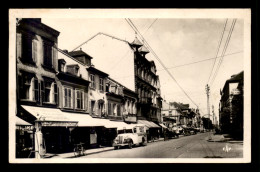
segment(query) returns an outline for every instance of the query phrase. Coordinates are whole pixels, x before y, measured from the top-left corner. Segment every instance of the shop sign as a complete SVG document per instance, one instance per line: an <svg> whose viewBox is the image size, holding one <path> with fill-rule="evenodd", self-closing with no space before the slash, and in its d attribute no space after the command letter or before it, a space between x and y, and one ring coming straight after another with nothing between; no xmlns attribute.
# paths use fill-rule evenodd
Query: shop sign
<svg viewBox="0 0 260 172"><path fill-rule="evenodd" d="M137 120L136 116L126 116L125 119L126 122L136 122Z"/></svg>
<svg viewBox="0 0 260 172"><path fill-rule="evenodd" d="M41 122L41 125L45 127L49 127L48 126L50 127L53 126L68 127L73 127L77 126L77 122L60 122L48 121L45 121Z"/></svg>

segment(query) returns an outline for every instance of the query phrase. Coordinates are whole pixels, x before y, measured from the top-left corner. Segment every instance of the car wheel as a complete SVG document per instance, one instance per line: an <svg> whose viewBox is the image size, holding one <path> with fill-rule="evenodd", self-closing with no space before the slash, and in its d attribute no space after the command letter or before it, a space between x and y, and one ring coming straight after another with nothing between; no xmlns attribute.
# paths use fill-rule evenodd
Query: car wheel
<svg viewBox="0 0 260 172"><path fill-rule="evenodd" d="M132 149L133 145L133 144L131 140L128 144L129 149Z"/></svg>

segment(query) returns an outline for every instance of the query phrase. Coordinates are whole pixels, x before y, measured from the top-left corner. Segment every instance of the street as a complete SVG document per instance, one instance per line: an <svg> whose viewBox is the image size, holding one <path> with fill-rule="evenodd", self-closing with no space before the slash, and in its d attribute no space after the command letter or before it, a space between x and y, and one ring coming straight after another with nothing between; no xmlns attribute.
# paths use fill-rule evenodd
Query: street
<svg viewBox="0 0 260 172"><path fill-rule="evenodd" d="M243 145L240 143L215 142L209 142L205 139L208 137L209 133L197 133L199 134L188 136L182 136L177 139L172 139L165 141L160 141L156 142L148 143L148 145L143 147L134 147L131 149L127 148L122 148L118 150L112 150L99 153L92 154L88 154L77 158L243 158ZM223 151L227 149L229 151Z"/></svg>

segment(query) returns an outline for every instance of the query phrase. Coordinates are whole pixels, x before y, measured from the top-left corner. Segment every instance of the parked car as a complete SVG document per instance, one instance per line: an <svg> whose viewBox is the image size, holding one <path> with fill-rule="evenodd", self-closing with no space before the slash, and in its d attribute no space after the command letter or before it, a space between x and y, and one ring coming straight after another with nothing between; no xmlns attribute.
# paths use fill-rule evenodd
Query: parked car
<svg viewBox="0 0 260 172"><path fill-rule="evenodd" d="M145 126L143 125L136 124L138 125L133 125L133 127L129 129L118 130L118 134L116 138L114 139L113 144L114 149L119 149L120 147L127 146L131 149L133 146L142 145L144 146L147 145L147 136L145 128Z"/></svg>

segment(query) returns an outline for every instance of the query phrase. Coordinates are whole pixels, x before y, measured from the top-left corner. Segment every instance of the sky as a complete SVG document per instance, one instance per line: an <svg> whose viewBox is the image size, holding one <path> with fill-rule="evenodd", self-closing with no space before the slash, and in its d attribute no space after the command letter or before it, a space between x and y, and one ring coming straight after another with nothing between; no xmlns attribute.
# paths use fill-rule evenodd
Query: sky
<svg viewBox="0 0 260 172"><path fill-rule="evenodd" d="M222 89L226 81L231 75L236 74L244 70L243 61L244 61L243 50L244 50L243 31L244 23L242 19L237 19L226 52L217 74L213 83L209 79L212 67L214 73L220 58L216 59L214 67L213 66L222 32L226 21L226 18L210 19L194 19L158 18L131 18L132 21L169 71L182 88L199 107L202 116L207 114L207 100L205 87L209 80L210 86L210 110L212 114L212 104L214 107L215 114L218 118L218 111L220 96L220 89ZM60 32L58 39L58 48L63 49L72 50L99 32L103 32L127 41L132 42L135 37L135 32L128 24L124 18L117 18L113 19L103 18L98 19L82 18L78 19L68 18L42 18L42 22ZM160 80L161 88L161 95L167 102L172 101L190 104L191 109L196 107L183 92L172 78L168 74L157 60L152 53L146 54L147 60L154 60ZM233 19L229 18L227 22L222 41L219 49L218 56L220 56L227 38L231 25Z"/></svg>

